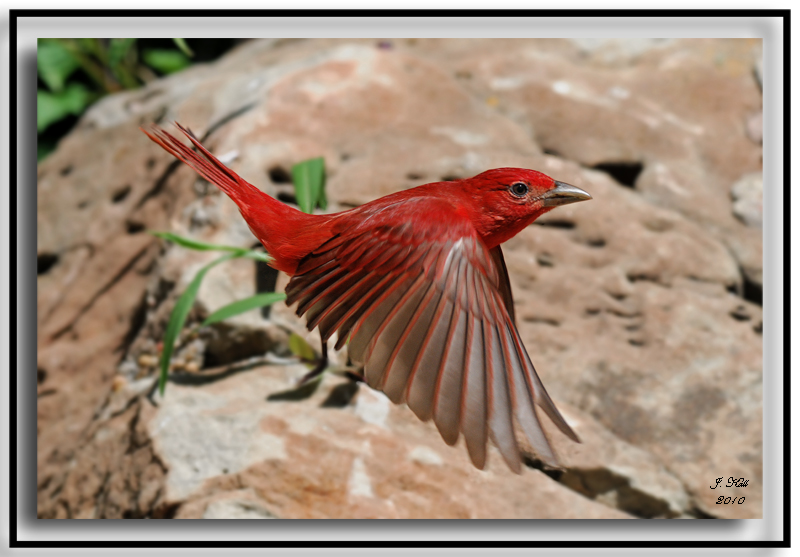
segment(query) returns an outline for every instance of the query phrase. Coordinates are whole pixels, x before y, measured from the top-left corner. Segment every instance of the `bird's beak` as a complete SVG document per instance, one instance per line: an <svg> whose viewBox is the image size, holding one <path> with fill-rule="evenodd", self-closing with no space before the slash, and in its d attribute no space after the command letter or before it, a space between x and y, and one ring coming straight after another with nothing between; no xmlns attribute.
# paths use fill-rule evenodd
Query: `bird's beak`
<svg viewBox="0 0 800 557"><path fill-rule="evenodd" d="M591 199L593 197L585 191L579 188L559 181L555 181L556 187L548 191L542 196L545 207L554 207Z"/></svg>

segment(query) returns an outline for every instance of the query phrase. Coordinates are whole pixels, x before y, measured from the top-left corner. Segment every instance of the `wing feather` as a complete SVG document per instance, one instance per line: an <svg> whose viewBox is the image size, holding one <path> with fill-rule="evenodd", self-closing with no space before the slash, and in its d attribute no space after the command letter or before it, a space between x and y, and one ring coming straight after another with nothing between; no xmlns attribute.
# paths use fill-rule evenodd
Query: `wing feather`
<svg viewBox="0 0 800 557"><path fill-rule="evenodd" d="M331 305L308 322L308 327L311 331L318 323L322 340L328 340L334 331L340 328L346 318L358 309L362 303L381 287L392 280L397 280L397 276L388 275L380 279L376 277L373 272L355 280L337 297L332 299Z"/></svg>
<svg viewBox="0 0 800 557"><path fill-rule="evenodd" d="M492 371L488 374L487 383L488 391L487 398L489 405L488 413L490 437L499 450L504 460L512 471L520 473L521 461L514 431L508 390L507 371L499 328L496 323L488 327L487 357L487 369Z"/></svg>
<svg viewBox="0 0 800 557"><path fill-rule="evenodd" d="M433 415L433 406L437 383L442 372L442 363L452 323L452 316L455 304L445 295L441 295L432 320L430 327L416 361L407 387L406 398L408 406L422 421L429 421Z"/></svg>
<svg viewBox="0 0 800 557"><path fill-rule="evenodd" d="M333 309L339 306L338 301L353 296L355 301L364 297L357 295L356 290L366 279L370 284L374 282L374 277L367 277L354 281L352 277L347 273L341 276L330 286L315 297L306 313L307 324L309 330L313 330ZM320 326L320 332L323 338L325 338L325 334L322 326Z"/></svg>
<svg viewBox="0 0 800 557"><path fill-rule="evenodd" d="M547 464L551 466L558 466L558 461L545 434L534 407L532 394L524 377L525 371L517 351L505 346L507 359L510 363L510 388L514 413L523 432L539 457ZM513 342L517 332L512 329L513 325L506 323L507 334Z"/></svg>
<svg viewBox="0 0 800 557"><path fill-rule="evenodd" d="M309 312L313 307L334 291L335 287L340 284L342 280L348 280L348 274L346 269L336 268L328 272L317 281L306 288L319 293L316 296L303 298L305 299L298 304L297 314L302 315ZM313 312L307 317L310 318L317 312Z"/></svg>
<svg viewBox="0 0 800 557"><path fill-rule="evenodd" d="M366 377L369 385L380 390L384 390L386 370L391 364L391 359L402 345L400 341L404 336L409 324L420 308L430 287L422 277L418 277L407 291L403 299L390 309L389 315L375 331L364 356ZM356 333L351 341L352 350L358 350L361 339ZM371 332L362 328L364 338Z"/></svg>
<svg viewBox="0 0 800 557"><path fill-rule="evenodd" d="M450 333L447 340L443 362L434 394L433 418L438 430L447 444L452 445L457 442L460 430L462 387L468 336L468 323L469 315L462 304L455 303L451 320Z"/></svg>
<svg viewBox="0 0 800 557"><path fill-rule="evenodd" d="M576 442L581 443L580 439L572 429L560 413L544 387L526 351L522 347L522 352L526 361L526 372L525 377L536 404L542 408L548 416L562 432ZM520 347L521 343L517 337Z"/></svg>
<svg viewBox="0 0 800 557"><path fill-rule="evenodd" d="M578 439L560 414L539 379L516 329L510 284L501 248L486 249L469 224L459 220L440 222L433 218L420 220L415 225L390 223L379 215L343 226L339 233L304 259L287 287L287 303L298 303L298 315L306 314L309 330L317 326L324 341L337 331L337 350L348 341L351 360L364 364L366 381L370 386L383 391L395 403L405 402L421 420L433 420L446 444L455 444L462 433L471 462L481 470L486 464L486 442L490 438L511 470L520 473L521 456L514 428L516 422L538 455L549 464L558 464L534 407L539 406L568 437Z"/></svg>
<svg viewBox="0 0 800 557"><path fill-rule="evenodd" d="M359 363L366 363L364 353L370 341L379 327L393 310L400 300L408 299L404 297L413 286L416 292L417 285L421 285L423 281L420 277L415 281L405 280L400 276L391 289L383 292L377 292L377 297L369 306L360 311L360 315L354 314L355 319L353 323L349 347L349 353L352 360Z"/></svg>
<svg viewBox="0 0 800 557"><path fill-rule="evenodd" d="M501 247L498 245L490 250L490 254L495 265L499 273L500 277L498 284L498 289L512 323L516 323L515 310L509 276Z"/></svg>
<svg viewBox="0 0 800 557"><path fill-rule="evenodd" d="M487 432L486 407L485 363L484 356L485 337L483 331L483 321L473 314L468 321L468 327L465 366L463 378L460 427L465 439L469 456L476 468L483 470L485 465Z"/></svg>
<svg viewBox="0 0 800 557"><path fill-rule="evenodd" d="M302 296L304 292L317 291L316 285L327 277L331 271L338 269L338 265L336 261L332 259L330 261L326 261L311 273L304 275L295 275L297 280L292 279L286 289L287 297L287 304L290 305L294 303Z"/></svg>
<svg viewBox="0 0 800 557"><path fill-rule="evenodd" d="M438 299L441 295L433 284L430 284L421 303L408 323L403 334L400 338L388 340L396 345L381 390L395 403L405 402L405 395L407 383L412 373L414 364L429 330Z"/></svg>
<svg viewBox="0 0 800 557"><path fill-rule="evenodd" d="M416 329L413 334L419 339L418 345L402 397L419 418L427 422L432 416L433 397L440 370L440 366L450 326L450 317L454 308L449 293L456 290L460 262L452 250L443 258L439 258L434 281L436 292L429 301L430 310L429 314L423 315L415 325Z"/></svg>
<svg viewBox="0 0 800 557"><path fill-rule="evenodd" d="M337 326L338 334L338 338L335 347L336 351L340 349L348 339L351 329L361 316L388 294L399 288L406 289L410 286L409 282L403 276L390 274L379 280L375 284L362 301L351 307L341 319L341 324ZM349 351L352 357L354 353L351 347ZM352 358L355 361L362 362L356 358Z"/></svg>

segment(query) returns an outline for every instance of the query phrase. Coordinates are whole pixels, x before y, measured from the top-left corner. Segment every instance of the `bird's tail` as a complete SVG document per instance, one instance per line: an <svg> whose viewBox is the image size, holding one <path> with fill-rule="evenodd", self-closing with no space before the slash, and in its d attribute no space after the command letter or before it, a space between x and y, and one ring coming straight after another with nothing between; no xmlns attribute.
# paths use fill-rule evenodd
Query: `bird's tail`
<svg viewBox="0 0 800 557"><path fill-rule="evenodd" d="M205 148L189 129L176 122L175 124L199 151L196 151L156 125L151 125L148 129L140 128L149 138L177 158L192 168L204 178L217 186L235 202L254 235L262 242L270 255L275 259L273 266L291 274L296 266L298 257L306 254L302 251L313 249L316 245L308 248L298 241L297 236L289 237L289 231L312 230L322 224L320 216L306 214L274 199L243 179L220 161Z"/></svg>
<svg viewBox="0 0 800 557"><path fill-rule="evenodd" d="M265 194L244 180L220 161L205 148L189 129L176 122L175 124L187 137L203 156L201 156L188 146L158 126L152 124L148 129L140 128L150 139L192 168L205 179L216 185L241 207L240 202L246 203L249 198L257 198Z"/></svg>

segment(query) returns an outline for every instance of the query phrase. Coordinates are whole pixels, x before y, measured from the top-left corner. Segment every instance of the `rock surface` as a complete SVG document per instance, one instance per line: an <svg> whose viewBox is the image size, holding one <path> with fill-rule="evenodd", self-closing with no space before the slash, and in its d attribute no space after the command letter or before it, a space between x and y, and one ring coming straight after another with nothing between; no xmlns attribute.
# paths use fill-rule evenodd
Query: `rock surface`
<svg viewBox="0 0 800 557"><path fill-rule="evenodd" d="M277 400L273 395L291 389L306 370L304 366L266 366L230 376L202 390L193 386L171 385L150 425L150 437L169 470L163 496L165 505L180 505L176 518L201 518L217 512L223 502L267 516L290 518L629 518L626 514L586 499L534 469L519 478L509 471L495 451L488 471L480 472L471 465L463 446L449 447L442 443L432 423L421 424L409 409L395 406L383 395L329 375L310 397L300 400Z"/></svg>
<svg viewBox="0 0 800 557"><path fill-rule="evenodd" d="M679 517L760 518L762 480L761 137L760 41L739 40L599 41L537 40L301 40L247 42L214 64L197 66L132 92L109 97L91 109L38 170L38 509L40 517L315 518L566 518ZM328 373L316 388L290 392L306 368L287 359L289 333L299 333L319 347L290 307L274 305L267 320L256 310L181 338L173 360L174 374L164 397L151 394L161 339L174 302L200 268L218 255L182 249L146 234L146 230L168 230L205 241L250 247L256 243L233 203L155 146L137 129L143 123L173 120L186 124L238 173L268 193L291 201L288 169L300 159L325 156L331 211L343 210L397 190L502 166L532 167L593 193L593 201L559 208L504 245L523 340L549 392L583 440L580 446L549 430L565 469L544 470L532 453L521 477L510 473L492 448L487 472L473 470L463 446L447 447L431 423L420 423L407 408L392 406L383 395ZM249 260L235 260L209 271L189 320L192 325L228 302L253 294L266 272ZM719 476L748 479L747 487L708 489ZM742 504L717 505L719 495L745 499ZM344 350L331 358L338 370L347 364Z"/></svg>

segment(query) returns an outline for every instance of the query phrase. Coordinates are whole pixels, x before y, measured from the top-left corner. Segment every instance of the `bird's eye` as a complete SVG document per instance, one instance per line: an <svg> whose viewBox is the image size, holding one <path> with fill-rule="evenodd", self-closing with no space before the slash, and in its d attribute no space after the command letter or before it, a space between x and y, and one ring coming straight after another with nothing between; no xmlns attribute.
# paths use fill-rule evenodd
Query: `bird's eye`
<svg viewBox="0 0 800 557"><path fill-rule="evenodd" d="M522 182L516 182L510 185L510 191L514 196L522 198L528 194L529 190L528 186Z"/></svg>

